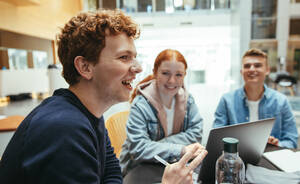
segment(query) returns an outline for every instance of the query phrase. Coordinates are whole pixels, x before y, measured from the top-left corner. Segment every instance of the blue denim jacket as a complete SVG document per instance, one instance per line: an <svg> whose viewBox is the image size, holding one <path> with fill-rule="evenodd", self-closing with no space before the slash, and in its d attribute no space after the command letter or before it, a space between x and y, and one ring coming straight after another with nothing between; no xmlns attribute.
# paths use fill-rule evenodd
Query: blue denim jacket
<svg viewBox="0 0 300 184"><path fill-rule="evenodd" d="M272 130L270 134L279 140L279 146L289 148L297 148L298 134L294 117L290 106L286 97L282 94L274 90L269 88L265 84L264 89L265 89L264 94L259 104L259 119L262 119L275 117L275 122ZM215 115L214 127L219 127L241 123L245 122L249 122L249 110L246 95L243 87L232 92L227 93L223 95L216 110Z"/></svg>
<svg viewBox="0 0 300 184"><path fill-rule="evenodd" d="M173 162L179 160L181 155L181 151L184 146L197 142L201 143L202 135L202 128L203 126L202 119L199 113L198 108L194 101L193 97L190 94L187 101L187 107L184 119L183 129L180 133L171 135L167 137L165 137L163 129L156 115L157 111L143 95L137 95L132 103L129 118L127 122L127 138L122 147L122 151L120 155L120 163L123 175L124 175L130 170L142 162L158 162L153 158L157 154L169 162Z"/></svg>

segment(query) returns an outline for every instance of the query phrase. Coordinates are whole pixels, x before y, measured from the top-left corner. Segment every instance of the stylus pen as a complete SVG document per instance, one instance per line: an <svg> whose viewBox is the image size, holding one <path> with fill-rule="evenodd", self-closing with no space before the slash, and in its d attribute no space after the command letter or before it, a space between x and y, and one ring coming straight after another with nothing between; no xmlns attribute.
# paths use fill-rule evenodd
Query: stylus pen
<svg viewBox="0 0 300 184"><path fill-rule="evenodd" d="M155 155L154 158L158 161L166 166L170 164L169 163L159 156L157 155ZM197 183L198 178L198 174L197 173L193 171L193 177L192 175L193 179L193 183Z"/></svg>
<svg viewBox="0 0 300 184"><path fill-rule="evenodd" d="M166 166L170 164L169 163L159 156L157 155L155 155L154 158L158 161Z"/></svg>

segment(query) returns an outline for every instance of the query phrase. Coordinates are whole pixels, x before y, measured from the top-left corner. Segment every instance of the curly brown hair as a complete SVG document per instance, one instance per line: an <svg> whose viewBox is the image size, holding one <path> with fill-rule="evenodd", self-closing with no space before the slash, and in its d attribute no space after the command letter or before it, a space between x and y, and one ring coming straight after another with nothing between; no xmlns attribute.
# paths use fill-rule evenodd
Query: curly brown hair
<svg viewBox="0 0 300 184"><path fill-rule="evenodd" d="M65 24L57 38L58 52L59 59L63 66L63 70L62 74L65 79L69 85L73 85L79 82L79 74L76 69L74 65L74 60L76 56L82 56L88 61L94 64L97 64L100 54L102 50L105 46L105 36L116 35L123 33L134 39L138 38L140 34L140 30L137 24L133 21L131 17L127 16L120 10L100 10L96 12L88 12L80 13L76 16L70 19L70 21Z"/></svg>

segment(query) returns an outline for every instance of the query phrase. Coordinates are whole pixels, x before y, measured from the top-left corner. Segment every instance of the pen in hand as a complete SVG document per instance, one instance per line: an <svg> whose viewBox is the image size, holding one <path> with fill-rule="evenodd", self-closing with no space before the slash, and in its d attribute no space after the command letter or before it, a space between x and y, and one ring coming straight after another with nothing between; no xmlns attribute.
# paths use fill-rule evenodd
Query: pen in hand
<svg viewBox="0 0 300 184"><path fill-rule="evenodd" d="M154 158L161 163L166 166L170 165L168 162L159 156L157 155L155 155ZM196 172L192 171L193 172L192 176L193 180L193 183L197 183L198 178L198 174Z"/></svg>
<svg viewBox="0 0 300 184"><path fill-rule="evenodd" d="M158 161L166 166L170 164L169 163L159 156L157 155L155 155L154 158Z"/></svg>

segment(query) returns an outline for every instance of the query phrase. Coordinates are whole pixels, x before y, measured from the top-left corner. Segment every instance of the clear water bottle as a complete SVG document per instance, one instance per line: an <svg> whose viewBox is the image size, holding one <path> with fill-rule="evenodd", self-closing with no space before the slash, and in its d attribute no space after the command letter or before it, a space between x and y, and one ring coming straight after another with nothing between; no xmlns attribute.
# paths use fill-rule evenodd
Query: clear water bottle
<svg viewBox="0 0 300 184"><path fill-rule="evenodd" d="M227 137L222 140L224 144L224 150L222 154L218 159L216 163L216 184L243 184L245 179L245 166L242 160L239 156L238 151L238 146L239 140L234 138Z"/></svg>

